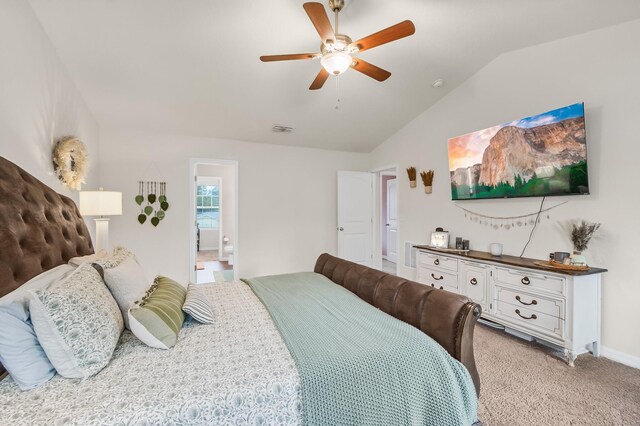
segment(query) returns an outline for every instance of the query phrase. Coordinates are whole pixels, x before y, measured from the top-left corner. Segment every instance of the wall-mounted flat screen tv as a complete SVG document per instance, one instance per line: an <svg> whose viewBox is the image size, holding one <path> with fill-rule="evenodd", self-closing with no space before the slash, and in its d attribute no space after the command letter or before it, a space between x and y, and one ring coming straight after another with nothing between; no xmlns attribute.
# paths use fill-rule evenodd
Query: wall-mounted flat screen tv
<svg viewBox="0 0 640 426"><path fill-rule="evenodd" d="M583 102L558 109L449 139L448 149L452 199L456 200L589 194L584 107Z"/></svg>

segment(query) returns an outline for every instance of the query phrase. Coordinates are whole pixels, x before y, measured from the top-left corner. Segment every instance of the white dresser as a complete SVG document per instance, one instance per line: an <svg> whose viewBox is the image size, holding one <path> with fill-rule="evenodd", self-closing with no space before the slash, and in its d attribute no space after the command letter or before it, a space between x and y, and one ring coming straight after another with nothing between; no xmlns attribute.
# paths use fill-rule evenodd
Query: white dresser
<svg viewBox="0 0 640 426"><path fill-rule="evenodd" d="M418 245L417 264L417 281L426 285L465 295L482 306L482 317L505 326L508 330L563 348L568 363L572 365L577 355L589 351L595 356L599 356L601 305L601 275L606 269L592 268L587 271L552 271L533 264L535 260L510 256L493 256L485 252L472 251L464 255L441 252Z"/></svg>

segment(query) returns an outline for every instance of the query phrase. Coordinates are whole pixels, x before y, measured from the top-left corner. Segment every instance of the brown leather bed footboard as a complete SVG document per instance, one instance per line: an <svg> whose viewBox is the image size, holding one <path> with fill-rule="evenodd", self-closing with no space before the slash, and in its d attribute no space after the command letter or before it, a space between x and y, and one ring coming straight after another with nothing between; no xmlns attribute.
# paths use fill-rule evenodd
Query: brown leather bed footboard
<svg viewBox="0 0 640 426"><path fill-rule="evenodd" d="M481 313L481 307L464 296L431 287L342 259L323 253L317 260L314 271L323 275L354 293L366 302L395 317L419 329L436 341L467 368L473 380L478 396L480 392L480 381L474 358L473 337L475 324Z"/></svg>

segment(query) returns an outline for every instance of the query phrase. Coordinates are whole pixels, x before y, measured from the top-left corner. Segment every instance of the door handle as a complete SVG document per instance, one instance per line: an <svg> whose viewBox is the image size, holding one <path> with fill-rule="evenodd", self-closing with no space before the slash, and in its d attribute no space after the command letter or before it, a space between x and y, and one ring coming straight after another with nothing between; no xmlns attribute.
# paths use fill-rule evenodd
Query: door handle
<svg viewBox="0 0 640 426"><path fill-rule="evenodd" d="M389 227L391 225L387 223L386 226Z"/></svg>
<svg viewBox="0 0 640 426"><path fill-rule="evenodd" d="M344 231L344 228L342 227L338 227L337 230L342 231Z"/></svg>

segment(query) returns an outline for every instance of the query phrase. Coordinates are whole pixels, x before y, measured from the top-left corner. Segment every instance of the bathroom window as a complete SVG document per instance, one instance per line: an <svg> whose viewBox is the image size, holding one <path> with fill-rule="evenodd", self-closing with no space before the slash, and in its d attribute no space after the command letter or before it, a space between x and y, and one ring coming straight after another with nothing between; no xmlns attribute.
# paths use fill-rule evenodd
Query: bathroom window
<svg viewBox="0 0 640 426"><path fill-rule="evenodd" d="M219 229L219 185L197 185L196 206L196 217L198 225L200 229L210 229L215 230Z"/></svg>

